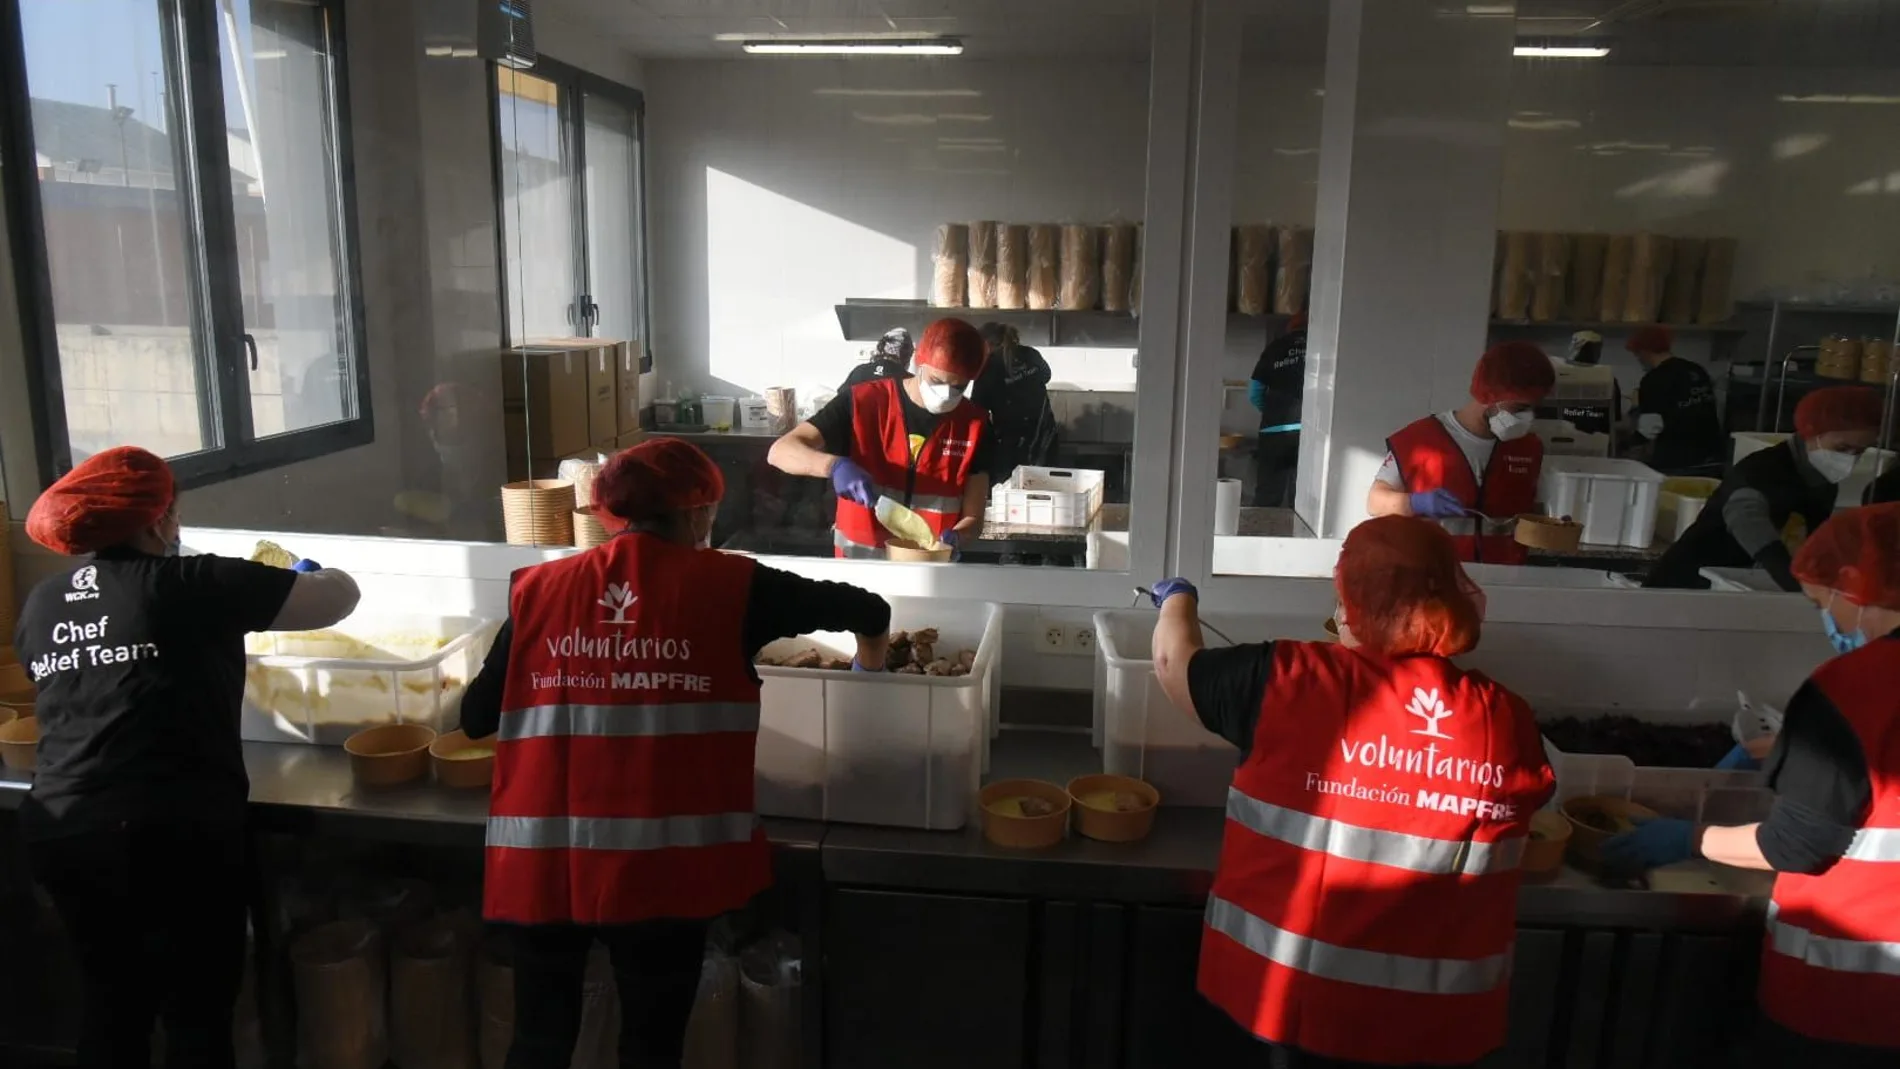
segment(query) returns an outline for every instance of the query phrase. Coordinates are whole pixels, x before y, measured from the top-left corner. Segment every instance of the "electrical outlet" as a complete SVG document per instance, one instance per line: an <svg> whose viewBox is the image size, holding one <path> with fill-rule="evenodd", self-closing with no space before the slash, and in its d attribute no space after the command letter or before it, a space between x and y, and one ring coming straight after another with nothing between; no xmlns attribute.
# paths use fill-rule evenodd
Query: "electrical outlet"
<svg viewBox="0 0 1900 1069"><path fill-rule="evenodd" d="M1074 632L1072 645L1075 653L1085 655L1094 655L1096 648L1095 633L1092 627L1084 626Z"/></svg>
<svg viewBox="0 0 1900 1069"><path fill-rule="evenodd" d="M1044 623L1042 629L1042 647L1045 652L1065 652L1068 647L1068 637L1066 631L1061 625L1052 623Z"/></svg>

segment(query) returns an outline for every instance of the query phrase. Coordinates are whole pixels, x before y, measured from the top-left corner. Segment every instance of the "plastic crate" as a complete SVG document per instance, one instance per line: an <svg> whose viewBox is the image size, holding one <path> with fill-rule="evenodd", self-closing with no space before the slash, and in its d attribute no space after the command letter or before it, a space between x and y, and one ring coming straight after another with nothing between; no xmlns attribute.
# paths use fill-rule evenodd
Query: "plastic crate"
<svg viewBox="0 0 1900 1069"><path fill-rule="evenodd" d="M1699 477L1670 477L1664 482L1659 495L1657 529L1657 536L1678 542L1692 525L1721 484L1719 479Z"/></svg>
<svg viewBox="0 0 1900 1069"><path fill-rule="evenodd" d="M1001 608L993 603L891 597L893 630L938 629L940 656L971 648L978 652L970 675L958 677L855 673L759 666L763 684L761 725L755 762L756 808L767 816L943 830L959 829L968 821L980 783L1001 680ZM848 659L856 650L854 635L821 633L772 643L764 653L781 657L814 647Z"/></svg>
<svg viewBox="0 0 1900 1069"><path fill-rule="evenodd" d="M1552 390L1545 399L1547 403L1578 402L1595 402L1610 403L1616 395L1616 382L1613 369L1606 366L1586 366L1559 364L1555 366L1556 380Z"/></svg>
<svg viewBox="0 0 1900 1069"><path fill-rule="evenodd" d="M1223 806L1240 754L1235 746L1203 728L1193 717L1175 708L1161 688L1150 653L1153 630L1159 615L1151 611L1118 610L1098 612L1094 618L1098 653L1096 679L1099 719L1096 738L1103 751L1103 771L1143 779L1157 788L1166 806ZM1222 622L1216 624L1237 638L1243 638Z"/></svg>
<svg viewBox="0 0 1900 1069"><path fill-rule="evenodd" d="M322 631L253 633L246 638L247 663L240 727L244 740L339 745L360 729L387 723L421 723L441 733L457 728L463 692L480 668L499 626L496 622L472 617L356 616Z"/></svg>
<svg viewBox="0 0 1900 1069"><path fill-rule="evenodd" d="M1569 516L1583 524L1582 543L1646 548L1654 542L1660 490L1666 477L1645 465L1631 460L1551 456L1544 458L1540 480L1541 499L1549 516Z"/></svg>
<svg viewBox="0 0 1900 1069"><path fill-rule="evenodd" d="M1084 469L1060 469L1018 466L1008 481L992 488L990 501L986 509L986 519L995 522L1057 528L1083 528L1091 524L1102 505L1106 476L1105 471Z"/></svg>

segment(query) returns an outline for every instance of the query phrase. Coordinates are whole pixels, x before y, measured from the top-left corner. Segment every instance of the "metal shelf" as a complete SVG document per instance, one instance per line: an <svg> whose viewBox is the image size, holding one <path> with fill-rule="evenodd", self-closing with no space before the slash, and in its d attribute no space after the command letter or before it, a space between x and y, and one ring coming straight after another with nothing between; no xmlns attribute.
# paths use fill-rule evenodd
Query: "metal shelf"
<svg viewBox="0 0 1900 1069"><path fill-rule="evenodd" d="M876 341L888 330L903 326L917 339L929 323L949 316L977 324L994 321L1015 327L1024 344L1057 347L1135 348L1139 338L1139 320L1131 314L1090 310L989 309L933 307L922 301L906 300L850 299L834 308L844 337L848 341Z"/></svg>
<svg viewBox="0 0 1900 1069"><path fill-rule="evenodd" d="M1606 334L1629 333L1653 324L1564 320L1540 321L1492 318L1489 322L1493 328L1564 331L1590 330ZM1738 335L1746 332L1748 327L1732 320L1713 324L1690 323L1686 324L1660 324L1676 334Z"/></svg>

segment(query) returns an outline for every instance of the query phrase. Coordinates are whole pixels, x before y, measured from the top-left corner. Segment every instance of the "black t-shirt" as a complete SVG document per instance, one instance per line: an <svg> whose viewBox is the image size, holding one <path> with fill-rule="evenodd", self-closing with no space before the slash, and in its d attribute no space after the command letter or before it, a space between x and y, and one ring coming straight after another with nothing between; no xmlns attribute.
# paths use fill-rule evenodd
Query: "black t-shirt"
<svg viewBox="0 0 1900 1069"><path fill-rule="evenodd" d="M1770 815L1757 830L1757 844L1776 871L1811 874L1823 872L1844 854L1872 804L1871 781L1866 757L1854 729L1827 696L1810 683L1804 683L1787 705L1782 731L1764 764L1768 785L1777 794ZM1890 636L1879 641L1898 641Z"/></svg>
<svg viewBox="0 0 1900 1069"><path fill-rule="evenodd" d="M1704 366L1682 358L1670 358L1647 372L1639 385L1640 403L1634 411L1663 417L1664 428L1654 442L1651 466L1666 472L1722 461L1726 443L1717 406L1713 381Z"/></svg>
<svg viewBox="0 0 1900 1069"><path fill-rule="evenodd" d="M755 567L747 601L742 634L744 658L750 663L770 641L821 631L837 631L858 634L875 634L889 631L890 607L883 597L849 584L809 579L762 565ZM467 689L461 708L461 726L471 738L483 738L498 731L503 689L513 635L511 618L501 628L478 676Z"/></svg>
<svg viewBox="0 0 1900 1069"><path fill-rule="evenodd" d="M1300 328L1281 335L1268 343L1258 359L1251 378L1266 387L1260 422L1261 429L1299 423L1302 418L1302 398L1308 331Z"/></svg>
<svg viewBox="0 0 1900 1069"><path fill-rule="evenodd" d="M840 389L841 393L847 393L855 386L865 382L886 378L894 378L900 381L911 376L905 365L905 361L874 359L860 364L850 372Z"/></svg>
<svg viewBox="0 0 1900 1069"><path fill-rule="evenodd" d="M852 390L842 391L808 420L822 435L824 452L838 456L851 456L854 444ZM897 392L907 434L912 440L913 459L922 440L927 439L944 419L944 415L931 413L913 402L900 384ZM987 474L991 471L993 446L992 435L987 432L978 434L971 472Z"/></svg>
<svg viewBox="0 0 1900 1069"><path fill-rule="evenodd" d="M37 709L41 730L35 783L21 816L29 837L48 838L108 829L127 822L241 821L248 791L238 730L245 671L244 634L267 629L289 596L295 572L219 556L160 557L115 549L44 580L27 596L15 641L38 687Z"/></svg>
<svg viewBox="0 0 1900 1069"><path fill-rule="evenodd" d="M1250 752L1255 724L1259 718L1272 671L1273 644L1268 642L1199 650L1193 655L1188 666L1189 691L1199 718L1207 729L1235 745L1244 753Z"/></svg>

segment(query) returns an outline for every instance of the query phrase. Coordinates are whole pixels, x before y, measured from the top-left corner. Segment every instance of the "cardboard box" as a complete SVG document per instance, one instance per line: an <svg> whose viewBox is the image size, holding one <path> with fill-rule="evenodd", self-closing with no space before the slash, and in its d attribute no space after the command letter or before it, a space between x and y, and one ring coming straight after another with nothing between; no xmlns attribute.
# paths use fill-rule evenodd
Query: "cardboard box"
<svg viewBox="0 0 1900 1069"><path fill-rule="evenodd" d="M616 442L616 451L630 448L644 440L646 436L643 432L635 431L619 436Z"/></svg>
<svg viewBox="0 0 1900 1069"><path fill-rule="evenodd" d="M577 452L590 444L588 362L580 351L553 346L530 345L504 350L500 360L506 452L509 457L557 458Z"/></svg>
<svg viewBox="0 0 1900 1069"><path fill-rule="evenodd" d="M640 384L643 353L642 343L637 340L622 343L619 353L617 387L617 435L624 436L638 432L641 428L640 418L641 400Z"/></svg>
<svg viewBox="0 0 1900 1069"><path fill-rule="evenodd" d="M587 380L588 443L603 448L611 448L618 434L623 433L617 409L620 397L620 369L626 362L630 343L604 338L562 337L536 340L530 344L539 347L558 348L575 352L585 360ZM637 399L638 383L636 358L633 388ZM637 403L635 407L637 427Z"/></svg>

